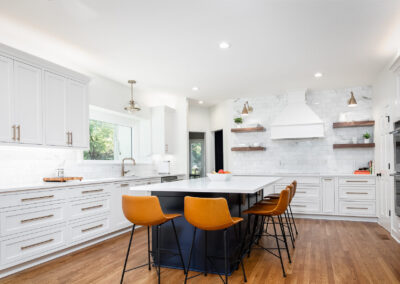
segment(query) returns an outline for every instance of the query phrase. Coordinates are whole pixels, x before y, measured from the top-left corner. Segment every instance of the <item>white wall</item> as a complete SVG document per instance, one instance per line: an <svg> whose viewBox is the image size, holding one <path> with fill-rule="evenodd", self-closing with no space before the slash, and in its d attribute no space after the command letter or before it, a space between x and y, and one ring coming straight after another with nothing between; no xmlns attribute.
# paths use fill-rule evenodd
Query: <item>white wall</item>
<svg viewBox="0 0 400 284"><path fill-rule="evenodd" d="M188 130L191 132L205 132L210 131L210 111L208 107L202 106L198 106L191 104L189 104L188 113Z"/></svg>

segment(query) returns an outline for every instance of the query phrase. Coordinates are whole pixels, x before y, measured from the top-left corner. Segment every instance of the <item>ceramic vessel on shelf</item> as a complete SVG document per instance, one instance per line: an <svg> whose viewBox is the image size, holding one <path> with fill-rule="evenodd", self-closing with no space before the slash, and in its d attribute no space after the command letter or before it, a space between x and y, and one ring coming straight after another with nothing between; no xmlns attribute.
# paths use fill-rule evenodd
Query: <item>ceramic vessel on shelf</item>
<svg viewBox="0 0 400 284"><path fill-rule="evenodd" d="M370 143L370 138L366 139L364 139L364 143L366 144Z"/></svg>

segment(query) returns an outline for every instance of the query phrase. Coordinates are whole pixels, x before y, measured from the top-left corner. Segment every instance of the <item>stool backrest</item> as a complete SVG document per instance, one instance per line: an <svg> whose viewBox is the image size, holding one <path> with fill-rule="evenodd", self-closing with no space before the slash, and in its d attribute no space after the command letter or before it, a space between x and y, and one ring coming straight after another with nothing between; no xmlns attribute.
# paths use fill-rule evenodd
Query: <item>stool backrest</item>
<svg viewBox="0 0 400 284"><path fill-rule="evenodd" d="M233 220L230 214L229 208L227 202L225 198L202 198L186 196L184 202L184 214L185 218L189 223L198 228L204 230L219 230L230 226L234 224Z"/></svg>
<svg viewBox="0 0 400 284"><path fill-rule="evenodd" d="M278 202L276 206L273 210L274 215L279 215L283 214L286 210L289 204L290 196L290 186L288 186L283 190L281 191L280 196Z"/></svg>
<svg viewBox="0 0 400 284"><path fill-rule="evenodd" d="M161 208L158 197L154 196L134 196L122 195L122 206L123 212L126 218L132 223L136 225L150 226L158 224L166 220Z"/></svg>

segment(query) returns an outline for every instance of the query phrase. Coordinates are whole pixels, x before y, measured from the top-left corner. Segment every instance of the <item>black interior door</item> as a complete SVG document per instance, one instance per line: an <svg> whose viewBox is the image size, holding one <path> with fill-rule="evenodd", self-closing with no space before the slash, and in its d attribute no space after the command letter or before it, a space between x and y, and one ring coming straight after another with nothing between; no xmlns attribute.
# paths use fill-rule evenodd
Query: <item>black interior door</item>
<svg viewBox="0 0 400 284"><path fill-rule="evenodd" d="M223 159L223 130L217 130L219 131L215 131L215 170L217 171L224 168Z"/></svg>

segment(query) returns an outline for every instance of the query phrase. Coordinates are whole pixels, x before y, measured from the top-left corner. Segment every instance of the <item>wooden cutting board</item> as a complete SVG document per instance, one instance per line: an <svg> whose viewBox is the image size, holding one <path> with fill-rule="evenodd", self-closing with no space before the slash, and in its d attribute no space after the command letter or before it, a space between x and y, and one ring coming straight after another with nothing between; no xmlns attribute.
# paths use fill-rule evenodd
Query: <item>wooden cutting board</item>
<svg viewBox="0 0 400 284"><path fill-rule="evenodd" d="M82 181L83 177L53 177L51 178L43 178L43 181L46 182L65 182L71 180L77 180Z"/></svg>

